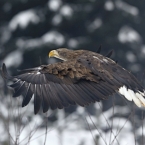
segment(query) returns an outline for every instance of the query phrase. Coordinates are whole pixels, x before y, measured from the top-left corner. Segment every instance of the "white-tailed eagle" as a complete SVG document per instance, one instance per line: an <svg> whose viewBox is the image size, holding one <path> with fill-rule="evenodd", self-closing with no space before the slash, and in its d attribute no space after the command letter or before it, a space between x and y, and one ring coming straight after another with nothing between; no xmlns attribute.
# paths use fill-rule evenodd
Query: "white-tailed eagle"
<svg viewBox="0 0 145 145"><path fill-rule="evenodd" d="M70 105L76 105L85 106L98 101L107 99L115 93L118 92L130 101L134 101L135 104L139 107L145 107L145 95L143 86L139 82L130 72L126 70L114 61L113 60L98 53L93 52L86 50L70 50L65 48L61 48L56 50L52 50L49 54L49 57L55 57L64 61L52 64L39 66L39 67L22 70L20 75L14 76L10 76L7 72L5 64L3 64L2 69L2 76L7 80L13 81L13 83L9 86L14 89L13 97L23 96L22 107L26 106L34 95L34 113L37 114L40 109L41 105L42 105L43 112L47 112L49 108L54 109L58 108L61 109Z"/></svg>

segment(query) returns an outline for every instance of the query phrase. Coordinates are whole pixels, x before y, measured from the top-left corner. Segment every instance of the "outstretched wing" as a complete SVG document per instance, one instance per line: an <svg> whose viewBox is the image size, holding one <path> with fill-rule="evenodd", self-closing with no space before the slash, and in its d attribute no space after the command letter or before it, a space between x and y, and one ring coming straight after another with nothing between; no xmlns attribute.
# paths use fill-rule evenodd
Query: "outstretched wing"
<svg viewBox="0 0 145 145"><path fill-rule="evenodd" d="M93 54L87 54L81 55L78 59L78 61L89 69L96 75L103 79L103 81L107 82L109 86L114 86L114 88L115 90L117 86L117 91L121 94L125 96L129 101L134 101L137 106L139 107L144 106L145 108L145 94L144 89L135 77L129 72L115 62L109 58L96 53L91 53Z"/></svg>
<svg viewBox="0 0 145 145"><path fill-rule="evenodd" d="M3 78L11 80L15 83L9 86L14 89L14 93L13 97L16 97L22 95L23 99L22 105L23 107L27 105L32 97L34 95L34 111L36 115L42 105L43 112L47 112L49 108L54 109L58 108L60 109L69 105L73 105L77 104L81 106L84 106L96 101L107 99L111 95L116 92L118 92L125 96L128 100L133 101L140 107L145 106L144 91L143 87L139 83L135 77L130 73L110 59L96 53L86 53L82 55L77 59L48 65L43 65L39 67L23 70L20 75L16 76L10 76L7 72L6 67L3 63L2 70Z"/></svg>
<svg viewBox="0 0 145 145"><path fill-rule="evenodd" d="M67 107L69 105L73 105L77 104L81 106L84 106L96 101L107 99L108 96L111 95L116 92L117 87L116 86L112 86L107 82L104 81L100 76L92 74L94 73L88 69L78 61L74 60L75 61L60 62L55 64L45 65L39 66L41 67L32 68L21 71L21 74L16 76L10 76L7 72L5 64L3 64L2 69L2 74L5 79L12 80L13 84L9 85L14 89L14 92L13 97L17 97L21 95L23 96L22 108L28 104L34 94L34 110L35 114L38 112L42 103L43 112L44 112L48 111L49 107L52 109Z"/></svg>

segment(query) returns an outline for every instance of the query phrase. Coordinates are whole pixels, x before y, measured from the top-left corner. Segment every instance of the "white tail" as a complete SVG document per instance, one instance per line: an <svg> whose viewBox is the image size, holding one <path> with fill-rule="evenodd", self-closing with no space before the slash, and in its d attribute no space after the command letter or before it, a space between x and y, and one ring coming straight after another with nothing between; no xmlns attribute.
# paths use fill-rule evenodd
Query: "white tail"
<svg viewBox="0 0 145 145"><path fill-rule="evenodd" d="M125 86L121 87L120 87L118 92L123 95L124 95L124 97L128 99L130 101L134 101L135 104L139 107L145 107L145 97L144 99L145 95L144 92L139 92L141 91L135 92L133 90L125 88L127 87Z"/></svg>

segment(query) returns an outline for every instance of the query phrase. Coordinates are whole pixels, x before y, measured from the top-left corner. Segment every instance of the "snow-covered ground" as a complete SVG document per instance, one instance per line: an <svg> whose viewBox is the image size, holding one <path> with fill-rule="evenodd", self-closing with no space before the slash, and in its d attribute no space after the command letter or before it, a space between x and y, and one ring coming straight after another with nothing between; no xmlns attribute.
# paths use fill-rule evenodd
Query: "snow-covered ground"
<svg viewBox="0 0 145 145"><path fill-rule="evenodd" d="M2 116L0 122L0 129L1 127L0 133L1 137L0 141L3 142L8 140L13 144L17 142L17 144L22 145L26 144L33 145L47 144L60 145L95 145L95 143L101 145L138 145L137 142L135 144L135 135L137 139L137 137L142 136L142 127L140 127L134 131L134 126L130 121L136 116L131 114L129 107L121 107L117 106L113 107L107 111L102 112L101 105L103 104L96 103L95 106L96 115L90 115L85 108L81 107L77 107L77 110L69 115L66 115L64 110L54 110L56 111L49 110L48 113L35 115L33 113L33 99L27 107L21 109L21 99L11 98L11 96L6 96L9 98L3 100L0 104L0 115ZM57 120L53 122L48 121L50 120L47 118L53 114L56 114ZM121 117L113 117L113 113L115 116L116 114L127 115L128 119Z"/></svg>

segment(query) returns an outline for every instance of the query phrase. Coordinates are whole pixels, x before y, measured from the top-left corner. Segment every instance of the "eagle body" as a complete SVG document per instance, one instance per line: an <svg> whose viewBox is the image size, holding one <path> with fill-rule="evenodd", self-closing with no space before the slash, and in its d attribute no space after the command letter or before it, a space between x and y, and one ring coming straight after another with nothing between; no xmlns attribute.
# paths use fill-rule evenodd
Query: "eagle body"
<svg viewBox="0 0 145 145"><path fill-rule="evenodd" d="M62 61L57 63L46 65L42 65L38 67L22 70L20 75L14 76L10 76L7 72L5 64L3 64L2 69L2 75L6 80L10 80L14 82L10 86L14 91L13 97L23 96L22 107L26 106L29 102L34 95L34 113L37 114L42 105L43 112L47 112L49 108L54 109L58 108L61 109L70 105L76 105L85 106L100 100L105 100L117 92L122 95L127 99L134 102L138 107L145 107L145 96L143 87L135 77L135 76L111 59L100 54L86 50L70 50L65 48L61 48L56 50L52 50L49 54L49 57L55 57L61 59Z"/></svg>

